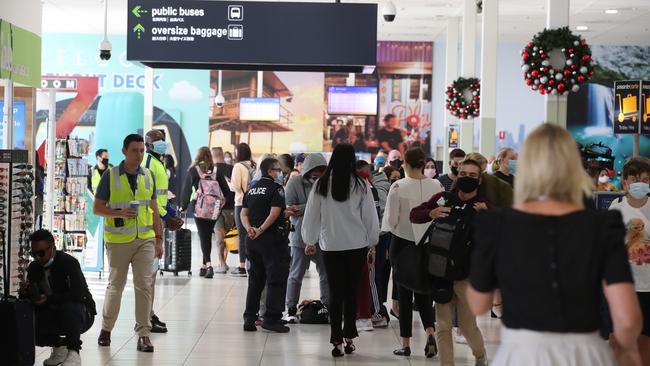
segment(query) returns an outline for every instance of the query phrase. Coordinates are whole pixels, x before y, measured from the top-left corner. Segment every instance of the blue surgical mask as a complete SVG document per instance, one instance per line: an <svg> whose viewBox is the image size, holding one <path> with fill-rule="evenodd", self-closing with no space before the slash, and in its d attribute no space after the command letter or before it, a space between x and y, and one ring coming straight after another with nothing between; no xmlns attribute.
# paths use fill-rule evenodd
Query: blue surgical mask
<svg viewBox="0 0 650 366"><path fill-rule="evenodd" d="M284 174L281 170L277 175L275 181L279 184L283 185L284 183Z"/></svg>
<svg viewBox="0 0 650 366"><path fill-rule="evenodd" d="M509 160L508 163L508 168L511 174L515 175L517 165L517 161L515 160Z"/></svg>
<svg viewBox="0 0 650 366"><path fill-rule="evenodd" d="M49 268L52 264L54 260L55 255L54 253L50 259L49 259L47 263L42 266L45 268Z"/></svg>
<svg viewBox="0 0 650 366"><path fill-rule="evenodd" d="M637 182L629 185L628 192L633 198L637 199L641 199L647 196L650 191L650 187L648 183L641 182Z"/></svg>
<svg viewBox="0 0 650 366"><path fill-rule="evenodd" d="M152 144L152 149L151 147L152 152L153 152L157 154L162 155L166 154L167 150L167 143L163 140L157 140L159 141L154 141Z"/></svg>

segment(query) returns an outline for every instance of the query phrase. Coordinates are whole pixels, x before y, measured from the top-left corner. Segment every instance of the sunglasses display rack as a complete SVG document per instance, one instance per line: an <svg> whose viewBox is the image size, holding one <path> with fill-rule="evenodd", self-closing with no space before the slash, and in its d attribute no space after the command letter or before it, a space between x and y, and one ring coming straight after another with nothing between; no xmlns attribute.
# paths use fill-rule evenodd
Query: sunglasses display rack
<svg viewBox="0 0 650 366"><path fill-rule="evenodd" d="M76 138L58 139L55 148L55 168L54 197L52 201L54 205L53 233L55 238L57 248L71 253L76 257L81 257L86 244L86 214L88 206L85 195L88 184L89 165L87 160L82 157L89 153L89 144L88 140Z"/></svg>
<svg viewBox="0 0 650 366"><path fill-rule="evenodd" d="M0 270L0 276L2 284L2 298L8 298L17 297L21 283L26 280L27 272L27 267L30 262L30 251L31 247L29 239L33 229L33 182L34 178L33 167L28 164L28 150L0 150Z"/></svg>

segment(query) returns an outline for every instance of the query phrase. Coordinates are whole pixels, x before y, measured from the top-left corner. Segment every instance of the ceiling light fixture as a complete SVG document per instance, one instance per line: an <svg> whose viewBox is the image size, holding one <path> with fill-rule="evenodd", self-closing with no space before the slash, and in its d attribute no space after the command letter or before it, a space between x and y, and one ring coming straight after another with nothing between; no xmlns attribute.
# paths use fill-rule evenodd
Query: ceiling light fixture
<svg viewBox="0 0 650 366"><path fill-rule="evenodd" d="M619 10L615 9L609 9L605 10L605 13L608 14L618 14L619 12Z"/></svg>
<svg viewBox="0 0 650 366"><path fill-rule="evenodd" d="M576 29L578 31L586 31L590 28L587 26L577 26Z"/></svg>

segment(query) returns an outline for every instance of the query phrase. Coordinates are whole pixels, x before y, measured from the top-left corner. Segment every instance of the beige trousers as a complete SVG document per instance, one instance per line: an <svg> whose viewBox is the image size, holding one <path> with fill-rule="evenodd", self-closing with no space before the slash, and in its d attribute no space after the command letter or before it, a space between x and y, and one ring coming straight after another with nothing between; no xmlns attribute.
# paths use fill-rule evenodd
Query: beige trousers
<svg viewBox="0 0 650 366"><path fill-rule="evenodd" d="M129 243L106 243L106 248L110 271L103 310L103 321L102 330L113 331L120 310L122 295L127 280L129 265L132 267L135 298L136 331L139 336L150 336L150 316L152 301L152 269L155 252L154 239L136 239Z"/></svg>
<svg viewBox="0 0 650 366"><path fill-rule="evenodd" d="M486 358L486 351L483 337L480 330L477 325L476 318L470 310L466 295L469 284L467 280L455 281L453 290L454 294L453 301L445 304L435 304L436 318L436 338L438 345L441 366L454 366L454 358L452 332L452 323L454 304L458 314L459 326L469 345L475 358L480 359Z"/></svg>

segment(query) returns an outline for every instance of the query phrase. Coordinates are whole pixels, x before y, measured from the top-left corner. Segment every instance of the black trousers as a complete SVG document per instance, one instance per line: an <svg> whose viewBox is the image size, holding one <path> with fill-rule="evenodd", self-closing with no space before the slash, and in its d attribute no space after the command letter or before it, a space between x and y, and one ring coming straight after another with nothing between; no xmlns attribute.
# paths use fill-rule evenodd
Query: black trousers
<svg viewBox="0 0 650 366"><path fill-rule="evenodd" d="M353 339L359 336L356 327L357 297L357 291L361 276L364 263L367 257L367 248L360 248L360 249L341 251L323 251L323 257L330 288L330 304L329 309L331 334L330 342L335 345L343 342L343 338ZM344 320L344 327L341 326Z"/></svg>
<svg viewBox="0 0 650 366"><path fill-rule="evenodd" d="M57 347L65 344L69 350L80 351L82 343L79 336L91 328L94 322L94 316L90 314L84 304L78 303L67 302L58 306L50 305L42 307L36 307L35 312L35 337L36 345L42 347Z"/></svg>
<svg viewBox="0 0 650 366"><path fill-rule="evenodd" d="M415 293L404 287L394 284L397 288L397 293L400 304L399 308L400 336L406 338L412 337L413 309L413 298L418 306L418 309L424 329L434 327L435 319L433 307L433 301L431 296L422 294ZM395 259L401 250L410 245L415 245L415 243L393 235L393 238L390 247L390 257Z"/></svg>
<svg viewBox="0 0 650 366"><path fill-rule="evenodd" d="M234 210L235 217L235 221L238 232L238 245L239 247L238 252L240 260L240 263L245 263L247 258L247 239L248 241L247 233L245 229L241 220L241 216L242 206L235 206L235 212Z"/></svg>
<svg viewBox="0 0 650 366"><path fill-rule="evenodd" d="M252 322L257 319L260 306L261 293L266 285L266 311L264 315L264 323L277 323L281 320L285 302L287 283L290 266L290 254L286 239L267 232L255 240L246 237L246 253L250 266L248 276L248 287L244 317L245 322Z"/></svg>
<svg viewBox="0 0 650 366"><path fill-rule="evenodd" d="M211 220L199 218L195 218L195 222L197 227L198 234L200 241L203 258L203 264L211 263L212 237L214 230L216 220Z"/></svg>

